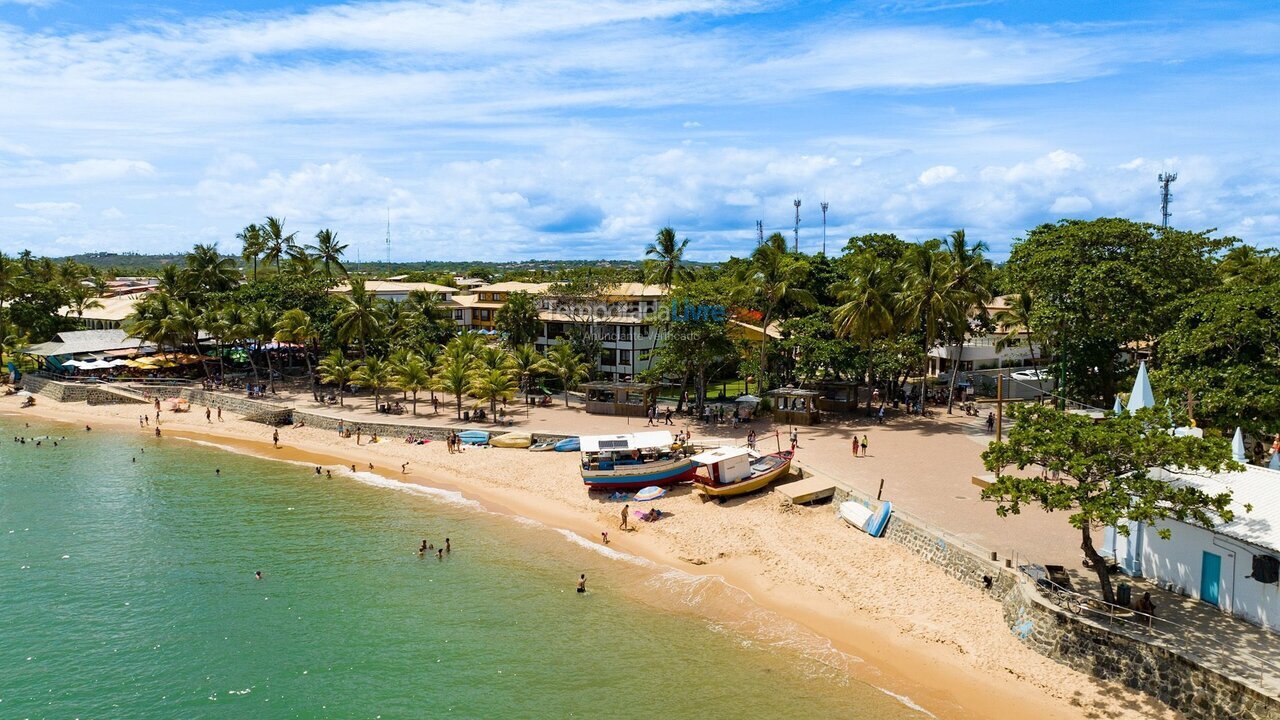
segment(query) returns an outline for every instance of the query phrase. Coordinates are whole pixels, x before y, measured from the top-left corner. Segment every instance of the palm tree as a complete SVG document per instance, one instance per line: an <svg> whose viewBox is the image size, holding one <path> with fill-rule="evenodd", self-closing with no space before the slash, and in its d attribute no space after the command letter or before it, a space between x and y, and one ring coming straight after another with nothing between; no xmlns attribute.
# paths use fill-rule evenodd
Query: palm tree
<svg viewBox="0 0 1280 720"><path fill-rule="evenodd" d="M815 305L815 300L810 292L800 286L807 274L805 266L786 251L786 239L779 233L773 233L767 240L756 248L739 276L740 287L748 299L758 306L762 314L760 350L760 377L757 382L758 395L766 391L767 373L768 328L783 300L806 306Z"/></svg>
<svg viewBox="0 0 1280 720"><path fill-rule="evenodd" d="M446 353L442 360L436 380L437 386L441 391L451 394L455 397L456 416L460 419L462 410L462 395L468 391L473 368L473 360L468 357L460 357L452 353Z"/></svg>
<svg viewBox="0 0 1280 720"><path fill-rule="evenodd" d="M9 337L7 329L7 317L5 313L5 302L13 295L13 284L18 272L18 265L0 251L0 366L3 366L4 354L3 341Z"/></svg>
<svg viewBox="0 0 1280 720"><path fill-rule="evenodd" d="M258 261L266 249L266 244L260 227L255 224L249 224L235 237L242 242L242 259L247 263L252 262L253 268L253 279L256 283L257 277Z"/></svg>
<svg viewBox="0 0 1280 720"><path fill-rule="evenodd" d="M275 333L274 338L277 342L297 344L302 345L304 358L307 368L308 378L314 400L319 401L318 389L310 358L311 344L318 339L318 333L306 312L298 308L293 308L282 314L275 324Z"/></svg>
<svg viewBox="0 0 1280 720"><path fill-rule="evenodd" d="M222 326L224 334L224 339L234 347L240 347L244 352L251 366L254 377L255 383L259 381L259 376L251 345L252 336L249 324L247 307L230 301L222 308Z"/></svg>
<svg viewBox="0 0 1280 720"><path fill-rule="evenodd" d="M563 342L552 347L545 360L544 368L547 373L559 379L564 387L566 407L569 406L569 391L577 387L579 383L589 375L590 368L574 350L570 343Z"/></svg>
<svg viewBox="0 0 1280 720"><path fill-rule="evenodd" d="M506 341L513 346L533 341L537 337L540 321L538 308L533 296L526 292L509 293L506 303L497 312L495 327L506 336Z"/></svg>
<svg viewBox="0 0 1280 720"><path fill-rule="evenodd" d="M376 356L366 358L354 373L351 379L358 384L370 387L373 391L374 407L377 408L381 390L392 385L392 378L390 365Z"/></svg>
<svg viewBox="0 0 1280 720"><path fill-rule="evenodd" d="M497 401L511 399L517 390L517 386L510 370L495 368L483 368L473 373L470 386L471 393L480 399L489 401L491 413L496 413Z"/></svg>
<svg viewBox="0 0 1280 720"><path fill-rule="evenodd" d="M986 305L992 298L986 281L989 262L982 256L988 245L981 241L968 246L964 229L959 229L952 232L945 242L956 276L951 291L956 294L955 303L965 305L963 309L957 307L958 322L953 327L958 350L950 376L948 398L948 414L953 410L955 387L961 364L965 345L971 328L970 314L975 307L985 321Z"/></svg>
<svg viewBox="0 0 1280 720"><path fill-rule="evenodd" d="M361 278L352 278L350 292L342 297L342 306L335 316L334 325L340 342L347 343L354 340L359 343L362 357L367 357L366 341L378 336L386 326L387 314L379 304L376 297L365 289L365 281Z"/></svg>
<svg viewBox="0 0 1280 720"><path fill-rule="evenodd" d="M677 242L675 231L670 227L664 227L657 234L654 242L647 245L645 252L646 256L655 256L656 264L650 276L649 280L670 289L676 276L685 249L689 242L687 238L682 241Z"/></svg>
<svg viewBox="0 0 1280 720"><path fill-rule="evenodd" d="M537 351L534 345L527 343L515 347L508 358L510 366L520 379L520 388L527 397L532 391L532 383L534 378L543 372L544 366L544 359Z"/></svg>
<svg viewBox="0 0 1280 720"><path fill-rule="evenodd" d="M264 302L260 301L249 308L246 318L246 328L248 337L252 339L266 358L270 391L274 394L274 375L270 351L265 347L275 339L277 314Z"/></svg>
<svg viewBox="0 0 1280 720"><path fill-rule="evenodd" d="M76 283L70 287L68 295L68 308L74 311L78 320L83 321L84 312L90 309L103 307L102 303L94 296L89 288L80 283ZM0 311L2 308L2 298L0 298Z"/></svg>
<svg viewBox="0 0 1280 720"><path fill-rule="evenodd" d="M479 368L485 371L496 370L508 370L510 363L510 358L507 352L500 347L493 345L486 345L480 349L476 356Z"/></svg>
<svg viewBox="0 0 1280 720"><path fill-rule="evenodd" d="M317 260L308 254L301 247L294 246L287 251L286 267L290 275L305 279L312 279L322 277L323 271Z"/></svg>
<svg viewBox="0 0 1280 720"><path fill-rule="evenodd" d="M1007 307L996 312L991 319L999 331L1003 330L1005 335L995 342L995 349L999 352L1014 345L1021 340L1027 344L1031 366L1038 367L1033 338L1036 334L1032 324L1035 305L1031 292L1024 292L1008 296L1010 303ZM1036 378L1040 393L1044 391L1043 380L1037 371Z"/></svg>
<svg viewBox="0 0 1280 720"><path fill-rule="evenodd" d="M214 244L196 244L185 258L185 284L189 290L199 296L208 293L223 292L233 289L239 283L241 275L233 260L220 254Z"/></svg>
<svg viewBox="0 0 1280 720"><path fill-rule="evenodd" d="M296 232L285 234L284 229L284 218L279 218L268 216L260 230L264 245L264 255L263 260L268 263L275 263L277 271L279 273L282 258L288 255L288 250L295 245Z"/></svg>
<svg viewBox="0 0 1280 720"><path fill-rule="evenodd" d="M833 318L836 333L839 337L851 339L864 347L869 346L874 340L890 335L897 326L899 319L896 306L893 267L868 252L854 256L852 276L849 280L838 284L834 287L835 295L841 304L834 309Z"/></svg>
<svg viewBox="0 0 1280 720"><path fill-rule="evenodd" d="M325 277L333 279L333 268L336 267L344 276L348 272L340 259L348 246L338 242L337 233L327 229L321 229L315 236L316 241L315 245L307 245L306 249L314 252L314 257L322 263Z"/></svg>
<svg viewBox="0 0 1280 720"><path fill-rule="evenodd" d="M948 254L937 251L935 244L911 245L902 260L904 280L898 297L900 310L915 322L922 332L922 349L925 355L937 343L948 324L956 319L958 312L967 312L969 307L957 308L957 294L953 291L957 277L954 264Z"/></svg>
<svg viewBox="0 0 1280 720"><path fill-rule="evenodd" d="M429 366L422 357L416 354L410 353L404 361L393 366L393 380L400 389L410 393L412 398L412 413L417 416L416 407L419 392L430 389L432 385L432 379Z"/></svg>
<svg viewBox="0 0 1280 720"><path fill-rule="evenodd" d="M341 350L334 349L320 361L317 368L322 382L337 385L340 406L345 406L345 389L352 380L356 369L356 363L346 359Z"/></svg>

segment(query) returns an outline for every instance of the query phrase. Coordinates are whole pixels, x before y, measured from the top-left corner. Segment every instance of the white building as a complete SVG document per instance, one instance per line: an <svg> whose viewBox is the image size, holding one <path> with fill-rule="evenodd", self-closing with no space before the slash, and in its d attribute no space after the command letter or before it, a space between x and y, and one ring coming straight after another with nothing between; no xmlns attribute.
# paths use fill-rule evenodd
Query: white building
<svg viewBox="0 0 1280 720"><path fill-rule="evenodd" d="M542 329L536 343L540 352L558 343L575 327L586 328L602 341L602 353L596 364L597 369L608 379L617 380L632 378L651 367L654 355L661 341L657 327L650 323L650 316L658 312L666 294L662 286L640 283L622 283L607 290L596 307L581 307L546 293L538 299Z"/></svg>
<svg viewBox="0 0 1280 720"><path fill-rule="evenodd" d="M1104 554L1113 554L1124 573L1147 578L1163 587L1200 600L1236 616L1268 628L1280 628L1280 586L1264 567L1279 563L1280 553L1280 471L1248 464L1242 472L1214 474L1170 473L1157 469L1152 475L1175 484L1196 487L1209 493L1232 492L1233 519L1209 529L1172 520L1159 525L1172 531L1168 540L1160 538L1153 527L1137 522L1128 522L1128 537L1109 527L1105 533Z"/></svg>
<svg viewBox="0 0 1280 720"><path fill-rule="evenodd" d="M439 302L447 302L459 291L455 288L424 282L403 282L387 280L366 280L365 285L366 292L378 298L399 302L406 300L410 292L417 291L431 292ZM350 284L342 283L329 291L335 294L349 294L351 290Z"/></svg>

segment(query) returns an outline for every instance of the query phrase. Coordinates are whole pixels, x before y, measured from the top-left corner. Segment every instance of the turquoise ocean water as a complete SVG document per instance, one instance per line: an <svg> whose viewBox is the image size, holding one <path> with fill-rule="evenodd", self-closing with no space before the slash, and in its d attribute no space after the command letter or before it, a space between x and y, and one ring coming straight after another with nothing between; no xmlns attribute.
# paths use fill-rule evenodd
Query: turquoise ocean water
<svg viewBox="0 0 1280 720"><path fill-rule="evenodd" d="M706 617L742 601L722 585L607 554L543 526L485 512L451 493L404 490L375 476L319 478L309 468L241 456L192 443L34 423L0 415L0 718L691 718L908 718L924 716L877 689L849 679L841 664L854 661L768 614L733 612L724 623ZM414 553L420 538L439 544L448 535L455 550L443 561ZM57 443L16 445L14 435L67 437ZM589 594L573 592L578 572L587 572Z"/></svg>

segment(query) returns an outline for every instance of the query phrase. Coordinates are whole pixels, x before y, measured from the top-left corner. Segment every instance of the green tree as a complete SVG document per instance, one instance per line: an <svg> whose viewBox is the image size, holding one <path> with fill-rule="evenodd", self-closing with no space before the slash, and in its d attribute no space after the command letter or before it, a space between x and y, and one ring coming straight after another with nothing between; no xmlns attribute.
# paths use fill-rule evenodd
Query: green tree
<svg viewBox="0 0 1280 720"><path fill-rule="evenodd" d="M739 274L740 292L747 303L755 306L762 316L761 325L762 329L759 354L760 375L757 384L759 394L763 395L768 386L768 364L769 326L776 318L777 311L784 300L803 306L813 306L814 300L810 292L801 287L807 270L805 265L796 257L786 251L786 239L779 233L774 233L753 251L749 263L745 264Z"/></svg>
<svg viewBox="0 0 1280 720"><path fill-rule="evenodd" d="M1015 422L1005 442L992 442L982 456L986 470L998 474L996 481L982 491L983 499L996 501L998 515L1019 514L1023 506L1038 506L1046 512L1070 512L1068 520L1081 534L1081 549L1096 572L1107 603L1115 600L1105 562L1094 546L1093 531L1110 525L1123 534L1128 532L1127 520L1152 525L1171 519L1207 527L1231 520L1230 493L1210 495L1194 487L1167 482L1154 471L1159 468L1198 468L1209 474L1244 468L1230 459L1229 442L1219 437L1173 436L1176 420L1163 410L1144 409L1135 414L1110 417L1101 422L1046 405L1014 405L1010 414ZM1160 537L1170 537L1168 527L1157 530Z"/></svg>
<svg viewBox="0 0 1280 720"><path fill-rule="evenodd" d="M1120 219L1106 218L1090 221L1066 220L1038 227L1014 244L1006 270L1015 292L1030 292L1036 300L1032 324L1051 333L1045 337L1063 380L1065 395L1109 405L1118 388L1118 359L1123 348L1132 343L1151 343L1174 325L1181 309L1181 299L1214 282L1213 255L1237 242L1232 239L1213 239L1208 232L1188 232Z"/></svg>
<svg viewBox="0 0 1280 720"><path fill-rule="evenodd" d="M489 401L490 413L496 413L497 402L501 400L509 400L517 390L517 385L511 370L502 368L481 368L472 374L470 385L470 393L483 401Z"/></svg>
<svg viewBox="0 0 1280 720"><path fill-rule="evenodd" d="M188 292L197 298L204 298L207 294L229 291L241 281L241 274L232 258L222 256L214 244L196 244L185 257L184 284Z"/></svg>
<svg viewBox="0 0 1280 720"><path fill-rule="evenodd" d="M506 302L497 312L495 322L496 328L506 336L506 340L512 347L532 342L538 338L540 325L539 312L535 298L527 292L518 291L509 294Z"/></svg>
<svg viewBox="0 0 1280 720"><path fill-rule="evenodd" d="M316 244L306 246L307 250L311 251L316 259L322 263L324 276L331 279L334 277L334 267L344 275L348 273L341 259L348 246L337 241L337 233L326 228L319 231L315 236Z"/></svg>
<svg viewBox="0 0 1280 720"><path fill-rule="evenodd" d="M276 322L274 339L278 342L285 343L298 344L302 346L304 359L306 363L308 380L315 401L319 401L319 395L315 375L311 361L312 344L318 340L318 334L309 316L302 309L294 308L284 312Z"/></svg>
<svg viewBox="0 0 1280 720"><path fill-rule="evenodd" d="M358 343L363 357L367 357L367 342L372 338L378 337L386 327L388 318L386 312L379 304L376 296L366 290L365 281L360 278L352 278L350 282L350 292L342 297L342 306L335 317L334 322L339 342L348 343L354 341Z"/></svg>
<svg viewBox="0 0 1280 720"><path fill-rule="evenodd" d="M670 289L674 282L683 257L683 253L689 242L687 238L682 241L678 241L674 229L670 227L665 227L658 231L654 242L648 244L645 250L645 255L654 257L653 264L648 275L648 281Z"/></svg>
<svg viewBox="0 0 1280 720"><path fill-rule="evenodd" d="M419 355L411 353L401 362L396 364L393 369L393 380L396 386L406 392L410 393L412 400L412 415L417 415L416 407L418 399L418 393L432 388L432 377L429 364Z"/></svg>
<svg viewBox="0 0 1280 720"><path fill-rule="evenodd" d="M510 366L520 380L520 388L526 397L532 393L533 380L543 373L544 364L542 355L538 353L534 345L527 343L513 348L510 357Z"/></svg>
<svg viewBox="0 0 1280 720"><path fill-rule="evenodd" d="M295 247L296 232L292 233L285 233L284 228L285 219L268 216L263 225L259 229L264 246L263 259L267 264L275 263L277 274L280 270L282 259L288 255L291 248Z"/></svg>
<svg viewBox="0 0 1280 720"><path fill-rule="evenodd" d="M566 408L569 404L569 391L577 387L581 382L589 376L590 368L575 351L571 344L561 343L552 347L547 354L544 368L547 374L555 377L560 380L565 393Z"/></svg>
<svg viewBox="0 0 1280 720"><path fill-rule="evenodd" d="M1175 397L1189 392L1195 400L1194 413L1200 422L1227 432L1238 425L1257 437L1275 432L1280 416L1280 264L1272 270L1253 272L1250 281L1214 284L1191 294L1172 329L1160 336L1153 382Z"/></svg>
<svg viewBox="0 0 1280 720"><path fill-rule="evenodd" d="M357 363L347 359L340 349L334 349L320 361L317 368L322 382L336 385L338 389L339 405L345 405L345 390L354 377Z"/></svg>
<svg viewBox="0 0 1280 720"><path fill-rule="evenodd" d="M962 228L952 232L944 242L955 276L951 288L956 309L954 322L952 326L952 340L957 348L956 358L950 373L947 411L951 414L954 402L956 384L960 371L966 341L976 328L985 328L989 323L985 309L992 296L989 286L991 265L982 254L988 249L986 243L980 241L970 245Z"/></svg>
<svg viewBox="0 0 1280 720"><path fill-rule="evenodd" d="M456 415L461 420L462 406L462 397L468 391L474 364L474 359L468 356L455 354L446 352L442 358L436 380L438 389L454 396Z"/></svg>
<svg viewBox="0 0 1280 720"><path fill-rule="evenodd" d="M393 378L389 363L375 356L365 358L352 375L352 381L360 385L369 387L373 393L374 407L377 408L382 390L393 386Z"/></svg>
<svg viewBox="0 0 1280 720"><path fill-rule="evenodd" d="M253 340L258 350L265 357L267 367L270 392L275 393L274 380L274 373L270 352L267 347L274 339L276 332L276 325L277 315L276 311L265 303L258 303L246 309L245 324L248 337ZM255 380L257 378L255 365Z"/></svg>
<svg viewBox="0 0 1280 720"><path fill-rule="evenodd" d="M241 257L247 264L252 262L253 274L252 278L255 283L258 279L258 261L266 250L266 244L260 227L255 224L249 224L235 237L242 242L242 250Z"/></svg>

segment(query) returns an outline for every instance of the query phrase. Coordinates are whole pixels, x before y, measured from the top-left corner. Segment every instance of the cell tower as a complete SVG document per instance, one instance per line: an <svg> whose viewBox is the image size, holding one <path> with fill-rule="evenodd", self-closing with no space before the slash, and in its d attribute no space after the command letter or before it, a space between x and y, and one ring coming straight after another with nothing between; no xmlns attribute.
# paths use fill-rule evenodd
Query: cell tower
<svg viewBox="0 0 1280 720"><path fill-rule="evenodd" d="M1176 172L1170 173L1162 173L1158 176L1158 180L1161 186L1161 201L1162 227L1167 228L1171 214L1169 210L1169 203L1171 198L1170 185L1177 180L1178 176Z"/></svg>
<svg viewBox="0 0 1280 720"><path fill-rule="evenodd" d="M826 256L826 241L827 219L827 214L829 206L828 202L824 200L820 204L820 208L822 213L823 231L822 255Z"/></svg>
<svg viewBox="0 0 1280 720"><path fill-rule="evenodd" d="M758 239L758 244L763 244L764 239L763 228L763 224L761 220L756 220L756 227Z"/></svg>
<svg viewBox="0 0 1280 720"><path fill-rule="evenodd" d="M797 198L793 202L795 209L795 215L794 238L795 252L799 253L798 238L798 230L801 219L800 218L799 210L801 206L801 200Z"/></svg>
<svg viewBox="0 0 1280 720"><path fill-rule="evenodd" d="M391 238L390 215L389 206L387 209L387 224L385 241L387 258L387 270L390 275L391 269Z"/></svg>

